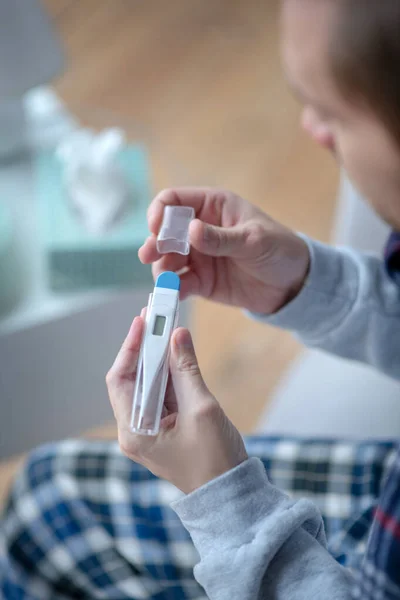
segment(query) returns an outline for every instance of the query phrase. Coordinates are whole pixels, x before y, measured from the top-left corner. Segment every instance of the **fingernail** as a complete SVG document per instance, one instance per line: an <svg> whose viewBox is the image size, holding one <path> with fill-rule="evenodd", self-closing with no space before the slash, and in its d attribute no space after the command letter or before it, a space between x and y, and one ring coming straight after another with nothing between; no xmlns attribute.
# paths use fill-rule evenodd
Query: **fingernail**
<svg viewBox="0 0 400 600"><path fill-rule="evenodd" d="M203 238L204 242L209 242L212 236L211 229L211 228L208 224L204 224L203 229Z"/></svg>
<svg viewBox="0 0 400 600"><path fill-rule="evenodd" d="M153 236L151 235L149 235L145 240L141 247L144 247L148 242L152 240Z"/></svg>
<svg viewBox="0 0 400 600"><path fill-rule="evenodd" d="M142 262L142 260L140 256L141 253L144 248L149 245L149 243L152 239L153 236L148 236L144 242L140 247L138 251L139 258Z"/></svg>
<svg viewBox="0 0 400 600"><path fill-rule="evenodd" d="M187 265L176 271L176 274L180 277L186 274L187 273L191 270L189 266Z"/></svg>
<svg viewBox="0 0 400 600"><path fill-rule="evenodd" d="M178 350L193 350L193 343L192 338L189 331L186 329L179 329L175 337L176 347L177 345Z"/></svg>

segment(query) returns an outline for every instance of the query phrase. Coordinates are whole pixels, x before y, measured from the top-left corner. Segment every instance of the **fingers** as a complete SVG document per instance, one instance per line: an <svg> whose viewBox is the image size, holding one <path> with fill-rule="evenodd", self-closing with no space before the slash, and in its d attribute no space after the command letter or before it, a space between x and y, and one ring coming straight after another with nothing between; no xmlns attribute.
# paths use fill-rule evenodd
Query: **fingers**
<svg viewBox="0 0 400 600"><path fill-rule="evenodd" d="M224 228L209 224L196 218L190 225L189 233L191 245L197 250L203 254L211 256L241 256L248 240L249 229L243 225L239 225L229 228ZM188 257L177 254L161 255L157 249L157 241L154 235L147 239L139 251L139 258L143 264L160 263L159 273L163 270L170 270L177 271L188 263Z"/></svg>
<svg viewBox="0 0 400 600"><path fill-rule="evenodd" d="M163 417L169 414L177 413L178 409L175 392L171 376L170 378L169 376L166 391L164 399L163 413Z"/></svg>
<svg viewBox="0 0 400 600"><path fill-rule="evenodd" d="M145 242L139 251L139 257L142 263L149 264L164 260L164 256L157 251L157 236L161 226L165 207L173 205L182 205L194 208L196 216L201 218L206 224L196 219L190 228L190 240L194 247L201 252L213 256L230 256L235 249L240 253L240 246L237 239L240 230L233 227L224 235L225 229L218 227L222 222L223 211L229 197L230 215L229 220L231 224L235 221L234 215L236 214L238 202L245 203L242 199L237 198L225 191L208 188L180 188L161 191L149 206L147 217L149 228L152 234ZM168 264L168 270L176 271L186 264L179 255L173 255L172 259ZM161 261L162 269L167 270L166 264Z"/></svg>
<svg viewBox="0 0 400 600"><path fill-rule="evenodd" d="M190 239L194 248L205 255L217 257L243 257L244 253L248 246L247 242L249 234L248 228L241 224L230 228L224 228L208 224L196 219L190 224Z"/></svg>
<svg viewBox="0 0 400 600"><path fill-rule="evenodd" d="M144 329L144 320L142 316L134 319L127 336L107 376L107 384L110 389L116 382L126 379L133 379L136 370L140 349L141 341Z"/></svg>
<svg viewBox="0 0 400 600"><path fill-rule="evenodd" d="M156 236L152 235L147 238L144 243L139 250L138 254L140 261L144 264L149 264L154 262L162 258L157 249L157 244L156 246L157 241Z"/></svg>
<svg viewBox="0 0 400 600"><path fill-rule="evenodd" d="M171 263L168 261L159 261L153 264L152 270L154 279L157 279L158 276L165 271L174 271L180 276L180 300L182 301L193 295L208 297L211 295L214 280L214 276L212 272L207 275L209 270L206 265L202 270L205 274L206 284L202 283L202 279L196 269L189 266L180 269L179 261Z"/></svg>
<svg viewBox="0 0 400 600"><path fill-rule="evenodd" d="M107 387L110 401L119 429L127 427L130 419L134 381L140 350L141 341L144 329L144 323L143 316L134 319L128 334L113 364L106 377Z"/></svg>
<svg viewBox="0 0 400 600"><path fill-rule="evenodd" d="M154 264L153 273L154 279L161 273L165 271L170 271L177 272L186 267L189 261L189 257L175 253L165 254L161 254L157 251L155 235L147 239L144 244L139 250L139 258L143 264Z"/></svg>
<svg viewBox="0 0 400 600"><path fill-rule="evenodd" d="M182 301L186 299L191 296L197 295L202 295L201 282L199 276L196 272L190 270L180 276L181 283L180 294L180 300Z"/></svg>
<svg viewBox="0 0 400 600"><path fill-rule="evenodd" d="M153 278L156 280L158 276L162 273L166 271L172 271L179 274L179 272L188 266L189 260L188 256L184 256L176 254L165 254L157 261L153 263L152 268Z"/></svg>
<svg viewBox="0 0 400 600"><path fill-rule="evenodd" d="M166 270L171 270L175 272L179 275L181 283L180 292L180 300L184 300L193 295L205 297L207 298L211 296L215 285L215 268L213 263L213 259L203 255L194 248L192 248L190 258L186 257L176 257L176 255L167 255L161 260L153 264L152 269L154 280L160 274Z"/></svg>
<svg viewBox="0 0 400 600"><path fill-rule="evenodd" d="M171 342L171 373L178 407L180 412L186 413L193 411L194 405L199 405L206 400L212 397L205 384L201 374L190 333L187 329L179 328L174 333Z"/></svg>

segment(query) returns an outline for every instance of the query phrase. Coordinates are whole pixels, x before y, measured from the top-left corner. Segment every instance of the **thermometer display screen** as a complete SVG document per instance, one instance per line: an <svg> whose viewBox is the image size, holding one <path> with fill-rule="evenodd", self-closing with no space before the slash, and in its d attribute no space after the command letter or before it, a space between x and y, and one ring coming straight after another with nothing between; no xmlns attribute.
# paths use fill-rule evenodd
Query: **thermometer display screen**
<svg viewBox="0 0 400 600"><path fill-rule="evenodd" d="M166 317L164 316L157 315L155 318L153 331L153 335L160 336L162 336L164 332L166 321Z"/></svg>

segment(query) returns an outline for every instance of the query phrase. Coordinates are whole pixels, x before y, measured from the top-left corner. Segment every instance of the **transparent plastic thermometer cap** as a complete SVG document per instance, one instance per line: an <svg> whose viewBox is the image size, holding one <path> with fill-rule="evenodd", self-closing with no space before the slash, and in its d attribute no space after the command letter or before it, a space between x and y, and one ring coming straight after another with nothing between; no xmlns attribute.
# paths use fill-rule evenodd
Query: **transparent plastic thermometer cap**
<svg viewBox="0 0 400 600"><path fill-rule="evenodd" d="M169 253L178 253L184 255L188 255L190 251L189 234L189 227L190 223L195 216L195 212L192 207L178 206L173 206L167 205L164 209L162 224L157 239L157 249L160 254Z"/></svg>

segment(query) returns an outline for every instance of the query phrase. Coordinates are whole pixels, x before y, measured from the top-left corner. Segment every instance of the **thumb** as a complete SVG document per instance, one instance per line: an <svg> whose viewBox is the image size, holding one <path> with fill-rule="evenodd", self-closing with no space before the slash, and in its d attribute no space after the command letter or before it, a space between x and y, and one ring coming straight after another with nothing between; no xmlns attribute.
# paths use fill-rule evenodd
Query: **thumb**
<svg viewBox="0 0 400 600"><path fill-rule="evenodd" d="M188 408L192 409L193 405L201 401L205 395L211 396L201 374L190 333L187 329L179 328L174 333L171 342L171 360L170 367L177 403L180 410L184 411Z"/></svg>
<svg viewBox="0 0 400 600"><path fill-rule="evenodd" d="M244 224L233 226L235 227L226 228L215 226L196 219L191 223L190 230L190 240L194 248L203 254L211 256L222 257L243 257L244 251L247 247L248 231Z"/></svg>

